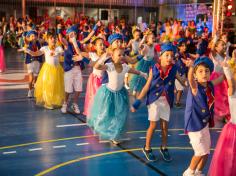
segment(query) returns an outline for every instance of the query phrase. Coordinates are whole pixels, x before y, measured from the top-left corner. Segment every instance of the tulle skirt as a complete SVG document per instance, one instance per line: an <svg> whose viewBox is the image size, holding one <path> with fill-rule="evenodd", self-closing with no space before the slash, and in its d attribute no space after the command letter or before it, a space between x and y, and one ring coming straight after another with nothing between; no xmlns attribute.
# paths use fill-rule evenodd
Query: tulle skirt
<svg viewBox="0 0 236 176"><path fill-rule="evenodd" d="M214 152L209 171L209 176L236 176L236 124L229 122L224 127L218 140L216 148Z"/></svg>
<svg viewBox="0 0 236 176"><path fill-rule="evenodd" d="M214 109L214 116L219 120L223 120L218 118L226 117L228 121L230 117L229 105L228 100L228 87L227 80L224 80L223 82L215 86L214 87L214 94L215 98ZM211 76L211 80L219 77L221 74L217 72L213 72Z"/></svg>
<svg viewBox="0 0 236 176"><path fill-rule="evenodd" d="M100 77L92 73L91 73L88 80L87 85L86 93L85 97L84 110L83 114L87 116L89 115L89 113L91 106L93 103L94 97L99 87L101 86L102 82L102 77Z"/></svg>
<svg viewBox="0 0 236 176"><path fill-rule="evenodd" d="M56 108L61 107L64 100L65 93L64 86L64 73L63 68L59 65L55 66L45 63L44 63L39 73L37 81L35 85L35 93L36 103L37 105L41 105L47 108Z"/></svg>
<svg viewBox="0 0 236 176"><path fill-rule="evenodd" d="M111 140L115 139L119 139L119 138L122 133L124 129L125 123L126 122L129 110L129 101L128 94L125 88L120 89L122 90L117 91L113 91L107 88L106 85L102 85L98 90L95 96L93 105L92 106L89 117L87 122L90 127L99 135L101 139Z"/></svg>
<svg viewBox="0 0 236 176"><path fill-rule="evenodd" d="M130 81L130 87L131 91L141 92L142 89L146 83L146 79L138 75L133 75ZM149 60L149 61L143 59L139 61L137 65L136 70L138 70L148 74L149 72L150 67L151 67L156 64L155 63L153 60Z"/></svg>
<svg viewBox="0 0 236 176"><path fill-rule="evenodd" d="M2 46L0 46L0 72L4 72L6 69L5 61L4 50Z"/></svg>

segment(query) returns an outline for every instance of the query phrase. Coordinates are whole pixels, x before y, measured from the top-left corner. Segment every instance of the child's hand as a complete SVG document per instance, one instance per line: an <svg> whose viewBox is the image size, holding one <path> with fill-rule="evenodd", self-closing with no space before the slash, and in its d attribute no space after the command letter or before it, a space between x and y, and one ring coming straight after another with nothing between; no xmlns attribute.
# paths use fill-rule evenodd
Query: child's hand
<svg viewBox="0 0 236 176"><path fill-rule="evenodd" d="M139 75L147 80L148 78L148 77L147 73L142 72L140 71Z"/></svg>
<svg viewBox="0 0 236 176"><path fill-rule="evenodd" d="M222 61L220 65L223 67L228 67L227 58L226 56L223 62Z"/></svg>
<svg viewBox="0 0 236 176"><path fill-rule="evenodd" d="M96 24L99 28L102 24L100 20L96 23Z"/></svg>
<svg viewBox="0 0 236 176"><path fill-rule="evenodd" d="M236 48L234 51L233 49L232 57L234 60L235 62L236 60Z"/></svg>
<svg viewBox="0 0 236 176"><path fill-rule="evenodd" d="M183 60L182 58L183 63L188 67L192 67L193 65L193 61L189 59L190 60Z"/></svg>
<svg viewBox="0 0 236 176"><path fill-rule="evenodd" d="M83 59L82 55L78 54L80 55L73 55L73 56L72 60L75 61L81 61Z"/></svg>

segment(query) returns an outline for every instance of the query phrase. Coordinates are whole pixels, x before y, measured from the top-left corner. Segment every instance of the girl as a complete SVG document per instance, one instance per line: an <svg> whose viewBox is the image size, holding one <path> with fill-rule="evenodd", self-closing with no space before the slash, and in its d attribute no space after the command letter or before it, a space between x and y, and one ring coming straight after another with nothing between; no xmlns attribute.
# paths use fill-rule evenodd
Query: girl
<svg viewBox="0 0 236 176"><path fill-rule="evenodd" d="M148 73L150 67L152 67L155 63L156 55L155 48L154 44L155 38L154 34L150 31L148 31L146 35L147 43L143 45L141 43L141 47L142 45L144 50L145 48L147 55L146 53L141 61L137 63L136 69L145 73ZM132 92L135 97L138 96L142 89L146 83L146 80L138 75L134 75L131 79L130 84L130 88Z"/></svg>
<svg viewBox="0 0 236 176"><path fill-rule="evenodd" d="M4 72L6 68L5 61L4 50L2 45L3 39L3 32L1 28L0 29L0 73Z"/></svg>
<svg viewBox="0 0 236 176"><path fill-rule="evenodd" d="M236 51L235 49L233 53L233 57L230 61L229 64L231 68L232 74L229 69L224 67L224 71L228 82L229 87L228 90L228 94L229 106L231 115L231 119L224 127L218 140L217 144L211 163L209 171L209 176L232 176L236 175L236 161L235 163L236 157L236 109L235 111L236 103L236 93L234 89L235 89L236 83Z"/></svg>
<svg viewBox="0 0 236 176"><path fill-rule="evenodd" d="M100 87L102 83L102 79L103 71L95 68L93 68L93 72L90 75L88 79L86 93L85 97L84 110L84 115L89 116L90 108L93 103L93 100L96 93L99 87ZM94 62L98 61L104 53L105 48L104 44L104 40L102 38L94 37L91 42L93 44L96 51L97 52L90 52L89 54L89 58Z"/></svg>
<svg viewBox="0 0 236 176"><path fill-rule="evenodd" d="M63 69L60 64L59 62L59 58L63 53L63 49L60 47L56 47L56 43L55 38L54 38L52 33L48 33L47 38L48 46L41 47L39 51L35 52L28 50L25 51L32 56L36 57L37 56L45 55L45 62L42 67L39 74L37 81L35 85L35 90L34 95L35 93L36 103L37 105L41 105L48 109L52 109L56 108L61 107L64 99L64 86L63 73L64 75Z"/></svg>
<svg viewBox="0 0 236 176"><path fill-rule="evenodd" d="M228 87L227 82L225 79L223 82L218 85L214 87L215 98L214 117L218 122L221 120L229 120L230 118L229 108L227 91ZM211 79L219 78L218 77L223 74L223 69L221 65L221 64L224 60L225 56L225 51L226 47L225 42L221 40L217 40L210 56L214 64L215 65L214 70L211 76Z"/></svg>
<svg viewBox="0 0 236 176"><path fill-rule="evenodd" d="M131 68L126 64L122 64L121 61L124 54L124 50L119 48L113 50L112 57L113 62L104 64L106 57L104 57L97 62L93 68L101 70L106 70L108 74L109 80L107 84L101 86L98 90L94 99L94 103L89 114L88 121L88 125L93 128L94 131L99 134L101 139L105 139L112 140L114 144L118 144L118 140L124 128L125 123L128 115L129 107L129 103L128 94L124 86L124 78L126 73L131 73L138 74L146 78L146 74L135 70Z"/></svg>
<svg viewBox="0 0 236 176"><path fill-rule="evenodd" d="M160 148L161 153L164 161L169 162L172 160L167 148L167 144L168 124L170 116L170 109L173 105L174 97L174 83L176 77L183 84L185 84L184 81L177 72L177 67L173 63L174 51L174 47L171 43L161 45L160 62L152 67L149 72L149 76L147 82L142 90L140 94L135 101L131 110L133 113L139 107L141 103L141 99L147 96L148 117L150 124L146 134L146 143L143 148L143 152L146 157L148 161L155 161L156 159L152 152L151 145L151 141L158 121L160 120L161 125L162 137L162 144Z"/></svg>
<svg viewBox="0 0 236 176"><path fill-rule="evenodd" d="M216 79L210 81L210 75L214 68L213 62L207 57L203 57L195 60L194 63L190 60L185 63L190 66L188 74L188 78L190 87L187 96L185 114L185 132L187 132L190 139L190 142L194 151L194 155L187 170L186 169L182 176L191 176L202 175L202 171L204 167L208 157L210 153L211 139L210 140L209 126L212 127L214 126L213 116L214 108L214 85L218 84L224 79L224 75L222 75Z"/></svg>

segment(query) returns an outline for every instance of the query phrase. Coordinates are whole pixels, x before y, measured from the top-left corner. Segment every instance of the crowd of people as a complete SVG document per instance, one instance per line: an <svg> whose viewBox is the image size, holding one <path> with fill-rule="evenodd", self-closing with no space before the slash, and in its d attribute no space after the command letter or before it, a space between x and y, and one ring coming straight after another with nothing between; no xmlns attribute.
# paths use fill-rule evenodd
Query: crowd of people
<svg viewBox="0 0 236 176"><path fill-rule="evenodd" d="M146 136L146 142L142 150L147 160L152 161L157 160L151 149L151 143L158 121L160 121L162 137L160 149L164 161L169 162L173 161L167 147L168 123L171 117L170 113L173 106L177 108L185 108L184 121L184 128L189 137L194 153L188 168L184 171L183 176L203 175L202 171L210 153L211 142L209 127L214 127L214 122L221 121L227 122L219 138L209 171L210 176L236 175L235 164L236 113L234 108L236 104L236 95L235 91L236 81L236 50L230 53L229 46L236 46L228 41L227 32L211 37L207 24L203 22L197 26L193 20L186 25L182 21L169 19L163 24L153 22L145 28L143 24L133 26L129 25L122 19L114 23L104 24L100 21L95 22L94 18L83 17L74 22L70 19L64 20L57 20L55 28L50 28L50 21L43 21L39 24L35 24L31 18L14 20L11 16L9 24L3 17L0 27L0 72L5 71L4 52L2 48L2 43L18 48L18 52L23 52L29 78L28 98L35 97L37 105L50 109L61 108L61 113L67 113L70 106L69 97L73 96L72 108L75 114L82 113L86 116L89 127L99 135L100 139L111 140L113 144L120 144L119 138L123 133L128 114L137 110L145 97L148 111L149 125ZM78 106L79 97L83 89L83 70L89 67L93 69L87 83L83 113ZM186 105L183 104L182 95L185 89L188 89ZM129 94L132 98L129 106Z"/></svg>

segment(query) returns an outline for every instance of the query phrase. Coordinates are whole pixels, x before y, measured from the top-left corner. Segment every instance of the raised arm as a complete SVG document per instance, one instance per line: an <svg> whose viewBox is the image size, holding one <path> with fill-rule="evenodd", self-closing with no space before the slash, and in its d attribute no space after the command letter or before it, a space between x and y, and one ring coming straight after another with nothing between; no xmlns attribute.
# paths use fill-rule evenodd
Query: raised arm
<svg viewBox="0 0 236 176"><path fill-rule="evenodd" d="M95 33L97 29L97 28L101 26L101 22L99 20L96 25L95 25L93 29L89 34L87 37L80 41L81 44L84 44L91 39L91 38Z"/></svg>

